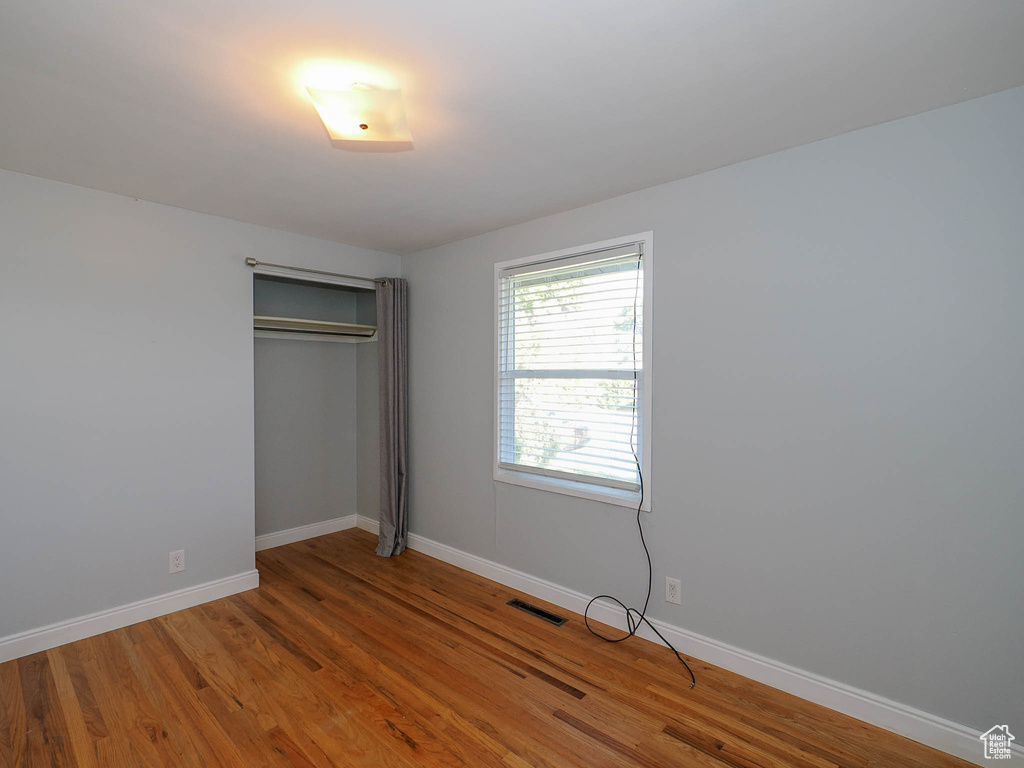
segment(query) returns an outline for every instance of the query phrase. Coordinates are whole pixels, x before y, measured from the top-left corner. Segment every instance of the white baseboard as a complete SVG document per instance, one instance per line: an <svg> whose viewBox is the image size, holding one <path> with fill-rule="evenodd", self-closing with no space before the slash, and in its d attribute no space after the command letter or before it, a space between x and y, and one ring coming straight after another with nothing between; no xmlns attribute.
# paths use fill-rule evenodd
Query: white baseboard
<svg viewBox="0 0 1024 768"><path fill-rule="evenodd" d="M65 621L21 633L0 638L0 662L8 661L154 618L197 605L259 587L259 575L256 569L242 573Z"/></svg>
<svg viewBox="0 0 1024 768"><path fill-rule="evenodd" d="M357 515L356 527L370 532L376 535L379 535L379 521L377 520L360 515Z"/></svg>
<svg viewBox="0 0 1024 768"><path fill-rule="evenodd" d="M289 529L283 531L257 536L255 540L255 550L259 551L316 537L356 527L357 523L357 515L354 514L321 522Z"/></svg>
<svg viewBox="0 0 1024 768"><path fill-rule="evenodd" d="M652 620L658 630L682 652L749 678L980 765L985 764L980 733L976 730L870 692L862 690L657 620ZM589 596L415 534L409 534L408 544L410 548L579 614L585 610ZM590 614L595 620L613 626L622 626L621 610L597 603ZM377 521L359 517L357 527L376 533L378 529ZM648 640L660 642L648 628L644 627L638 634ZM1013 753L1024 757L1024 747L1013 745Z"/></svg>

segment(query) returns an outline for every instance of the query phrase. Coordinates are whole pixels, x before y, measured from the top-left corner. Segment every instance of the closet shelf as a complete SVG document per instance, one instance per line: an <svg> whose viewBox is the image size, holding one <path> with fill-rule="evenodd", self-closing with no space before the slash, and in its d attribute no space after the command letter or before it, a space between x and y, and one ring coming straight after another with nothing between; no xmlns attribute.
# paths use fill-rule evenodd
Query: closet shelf
<svg viewBox="0 0 1024 768"><path fill-rule="evenodd" d="M265 316L254 316L254 330L258 336L289 337L336 341L368 341L375 338L377 326L360 324Z"/></svg>

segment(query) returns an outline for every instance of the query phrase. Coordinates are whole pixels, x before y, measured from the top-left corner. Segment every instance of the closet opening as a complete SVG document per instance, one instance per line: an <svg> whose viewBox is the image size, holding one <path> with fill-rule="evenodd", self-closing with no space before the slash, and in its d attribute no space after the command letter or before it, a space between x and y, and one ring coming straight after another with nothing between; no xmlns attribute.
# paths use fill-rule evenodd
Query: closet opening
<svg viewBox="0 0 1024 768"><path fill-rule="evenodd" d="M257 273L253 275L255 423L255 534L257 551L353 526L357 515L376 520L379 503L379 443L376 311L376 294L371 281L340 283Z"/></svg>

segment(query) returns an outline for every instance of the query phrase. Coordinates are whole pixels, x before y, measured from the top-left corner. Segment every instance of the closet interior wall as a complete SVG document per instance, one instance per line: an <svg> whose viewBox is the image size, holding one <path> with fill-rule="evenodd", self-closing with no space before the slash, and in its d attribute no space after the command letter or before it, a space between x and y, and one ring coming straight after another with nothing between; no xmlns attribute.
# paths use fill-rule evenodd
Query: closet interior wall
<svg viewBox="0 0 1024 768"><path fill-rule="evenodd" d="M261 536L359 513L376 518L378 480L377 372L376 343L342 343L294 338L260 338L254 338L255 426L255 535ZM376 324L375 295L369 292L255 276L254 281L254 314L259 315L369 324Z"/></svg>

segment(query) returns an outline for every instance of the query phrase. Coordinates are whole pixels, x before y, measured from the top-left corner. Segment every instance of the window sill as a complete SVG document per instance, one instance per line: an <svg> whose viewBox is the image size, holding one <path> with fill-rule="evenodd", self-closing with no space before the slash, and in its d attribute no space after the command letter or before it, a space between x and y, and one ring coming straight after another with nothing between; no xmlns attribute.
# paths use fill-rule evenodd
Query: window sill
<svg viewBox="0 0 1024 768"><path fill-rule="evenodd" d="M582 498L628 508L635 510L640 502L640 494L636 492L598 486L592 484L498 469L494 473L494 481ZM645 493L642 508L646 512L651 512L650 495Z"/></svg>

